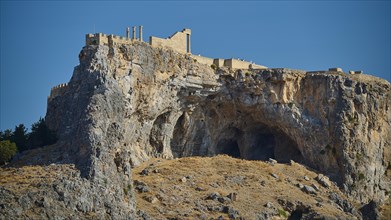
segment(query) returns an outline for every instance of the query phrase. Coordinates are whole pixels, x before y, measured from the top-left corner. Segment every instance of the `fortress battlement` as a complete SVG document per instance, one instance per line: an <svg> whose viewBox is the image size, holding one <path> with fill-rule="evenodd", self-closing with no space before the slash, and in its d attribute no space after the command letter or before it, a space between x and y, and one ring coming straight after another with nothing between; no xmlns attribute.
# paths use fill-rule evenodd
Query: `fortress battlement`
<svg viewBox="0 0 391 220"><path fill-rule="evenodd" d="M108 35L101 33L97 33L95 34L87 34L86 37L86 46L91 45L105 45L107 46L115 44L128 44L132 43L133 40L122 36L112 35Z"/></svg>
<svg viewBox="0 0 391 220"><path fill-rule="evenodd" d="M67 83L63 83L61 84L60 84L54 87L52 87L50 94L48 97L48 101L50 101L55 98L55 97L60 96L64 94L68 87L68 84Z"/></svg>
<svg viewBox="0 0 391 220"><path fill-rule="evenodd" d="M130 29L128 26L126 29L126 36L120 36L111 34L109 35L101 33L90 34L86 34L86 46L93 45L101 45L112 46L115 44L130 44L134 41L143 41L142 34L142 30L143 26L139 26L139 35L137 39L136 37L136 26L132 27L132 38L130 38Z"/></svg>

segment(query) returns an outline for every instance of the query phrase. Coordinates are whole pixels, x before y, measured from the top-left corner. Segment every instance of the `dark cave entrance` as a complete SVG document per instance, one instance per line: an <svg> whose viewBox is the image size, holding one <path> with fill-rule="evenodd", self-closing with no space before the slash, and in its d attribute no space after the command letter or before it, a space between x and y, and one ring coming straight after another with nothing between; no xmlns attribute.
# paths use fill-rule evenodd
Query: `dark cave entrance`
<svg viewBox="0 0 391 220"><path fill-rule="evenodd" d="M287 163L291 160L298 162L303 162L303 157L295 141L292 140L289 136L279 129L262 124L257 124L253 126L249 126L245 129L233 128L229 128L222 132L215 148L215 154L226 154L235 158L238 158L250 160L259 160L266 161L270 158L275 159L279 162L283 163Z"/></svg>
<svg viewBox="0 0 391 220"><path fill-rule="evenodd" d="M182 114L178 119L175 125L173 133L173 137L171 140L170 145L172 152L174 158L182 157L182 156L184 153L184 143L183 143L185 132L185 114Z"/></svg>
<svg viewBox="0 0 391 220"><path fill-rule="evenodd" d="M197 119L192 118L185 112L176 120L173 130L173 134L170 142L170 146L173 157L176 158L187 156L209 156L221 154L225 154L235 158L250 160L259 160L266 161L270 158L275 159L281 163L289 163L291 159L299 163L303 163L304 159L300 150L296 142L282 129L276 126L248 119L242 122L232 122L224 129L220 130L219 124L214 117L205 117L210 120L205 123L205 118ZM152 139L152 143L156 146L156 141Z"/></svg>
<svg viewBox="0 0 391 220"><path fill-rule="evenodd" d="M217 148L220 149L221 149L221 153L224 154L228 155L235 158L241 158L240 150L238 144L236 140L230 139L223 139L222 141L221 139L217 145Z"/></svg>
<svg viewBox="0 0 391 220"><path fill-rule="evenodd" d="M274 150L275 152L276 143L275 136L271 133L256 133L252 132L250 133L245 135L245 140L246 145L242 147L245 149L245 150L243 159L254 160L261 160L265 161L271 158L275 159L275 157Z"/></svg>

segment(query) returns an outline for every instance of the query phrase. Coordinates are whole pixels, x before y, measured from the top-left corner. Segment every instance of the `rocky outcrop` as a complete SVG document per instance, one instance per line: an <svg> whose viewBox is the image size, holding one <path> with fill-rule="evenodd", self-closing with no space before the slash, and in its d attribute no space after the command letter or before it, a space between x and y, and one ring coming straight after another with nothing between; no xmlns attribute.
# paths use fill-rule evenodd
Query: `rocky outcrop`
<svg viewBox="0 0 391 220"><path fill-rule="evenodd" d="M102 183L88 180L84 178L80 178L80 172L74 165L66 164L53 164L45 166L24 166L20 168L8 168L4 169L0 168L0 219L134 219L134 200L133 193L129 188L116 187L112 185L112 181L107 180Z"/></svg>
<svg viewBox="0 0 391 220"><path fill-rule="evenodd" d="M190 156L210 156L218 154L226 154L240 158L254 160L266 160L273 158L280 162L297 161L318 170L337 182L351 197L361 202L377 201L383 202L390 193L391 93L390 82L365 75L347 75L335 72L315 73L285 69L239 70L220 69L216 71L209 66L201 64L189 56L165 49L152 48L142 41L130 44L103 46L90 45L83 48L79 55L80 63L76 68L68 85L62 89L61 94L49 98L46 119L49 127L57 132L59 140L56 146L61 152L59 157L50 160L60 163L73 163L80 172L80 178L85 179L98 186L105 185L109 190L98 195L128 199L117 201L125 209L119 209L122 214L131 216L134 210L133 190L126 193L124 189L132 189L131 168L152 157L172 158Z"/></svg>
<svg viewBox="0 0 391 220"><path fill-rule="evenodd" d="M388 174L390 156L390 118L391 114L390 99L390 84L373 78L368 79L364 76L353 77L335 73L317 74L282 69L254 71L234 76L221 76L223 84L218 93L210 96L204 102L200 103L200 107L191 113L194 117L189 119L184 133L194 135L178 137L186 144L180 145L185 156L190 155L212 155L222 153L226 153L246 159L260 159L264 160L272 157L281 162L287 162L291 159L305 164L328 175L331 179L339 183L352 197L364 202L374 199L383 200L390 189L390 182Z"/></svg>
<svg viewBox="0 0 391 220"><path fill-rule="evenodd" d="M52 99L48 104L47 121L52 129L56 130L62 143L67 145L67 151L77 155L75 161L84 176L96 179L107 178L120 181L130 180L129 169L151 157L171 158L196 155L209 156L223 153L246 159L263 160L274 158L281 162L297 161L316 169L340 184L348 194L362 202L367 202L373 199L383 201L390 190L389 170L391 133L391 86L387 81L365 75L348 75L336 72L314 73L285 69L247 70L234 71L226 69L214 70L208 66L200 64L190 57L170 50L152 48L144 43L137 42L131 45L87 46L80 53L80 64L76 68L64 94Z"/></svg>

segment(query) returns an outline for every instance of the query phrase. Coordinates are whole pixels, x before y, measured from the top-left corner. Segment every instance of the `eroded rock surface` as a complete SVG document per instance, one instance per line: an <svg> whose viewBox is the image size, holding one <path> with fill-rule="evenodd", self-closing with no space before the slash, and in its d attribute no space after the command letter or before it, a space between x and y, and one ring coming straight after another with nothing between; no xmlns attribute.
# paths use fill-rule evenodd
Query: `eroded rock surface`
<svg viewBox="0 0 391 220"><path fill-rule="evenodd" d="M285 69L241 70L234 71L226 69L214 70L209 66L198 63L188 55L180 54L170 50L153 48L143 42L135 42L129 45L85 46L79 54L80 62L67 86L49 98L46 119L49 127L57 132L59 140L56 145L62 153L57 158L51 159L58 163L73 163L80 172L80 177L99 185L108 184L120 197L124 195L123 189L132 183L131 168L153 157L172 158L190 156L210 156L218 154L227 154L234 157L252 160L266 160L273 158L280 162L296 161L311 167L326 175L341 186L348 195L360 202L366 203L372 200L384 202L390 193L391 157L391 87L388 81L365 75L348 75L336 72L316 73ZM123 212L130 213L134 210L130 201L130 208ZM38 164L33 159L26 163Z"/></svg>
<svg viewBox="0 0 391 220"><path fill-rule="evenodd" d="M77 162L83 173L94 177L105 176L116 178L117 173L125 173L133 166L152 157L170 158L196 155L209 156L224 153L236 157L254 160L266 160L272 157L281 162L297 161L319 170L344 187L345 191L360 201L367 202L373 199L384 200L391 186L387 175L390 165L391 86L387 81L365 75L348 75L334 72L314 73L285 69L247 70L231 71L226 69L215 71L208 66L200 64L188 56L168 50L152 48L142 42L131 45L93 46L84 47L80 54L80 64L76 69L65 93L50 100L46 118L51 128L58 132L61 141L71 143L69 148L73 149L78 158Z"/></svg>

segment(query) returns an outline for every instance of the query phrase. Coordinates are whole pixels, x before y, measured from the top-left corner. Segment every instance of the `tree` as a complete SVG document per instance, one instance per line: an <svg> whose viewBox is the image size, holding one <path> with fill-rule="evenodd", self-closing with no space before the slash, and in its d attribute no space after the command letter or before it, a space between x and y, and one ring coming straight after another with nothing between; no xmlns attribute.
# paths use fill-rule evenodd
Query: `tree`
<svg viewBox="0 0 391 220"><path fill-rule="evenodd" d="M17 151L17 149L16 144L11 142L8 140L2 140L4 141L0 141L0 164L4 164L9 161L12 157L16 155Z"/></svg>
<svg viewBox="0 0 391 220"><path fill-rule="evenodd" d="M11 129L7 129L3 132L0 132L0 139L1 141L6 140L10 140L13 133Z"/></svg>
<svg viewBox="0 0 391 220"><path fill-rule="evenodd" d="M32 124L31 132L28 139L28 144L30 149L36 148L48 145L53 144L57 141L57 138L54 132L49 129L46 124L44 119L40 118L38 122Z"/></svg>
<svg viewBox="0 0 391 220"><path fill-rule="evenodd" d="M14 131L10 139L11 141L15 143L20 152L27 150L27 142L28 136L27 129L23 124L19 124L21 125L16 126Z"/></svg>

